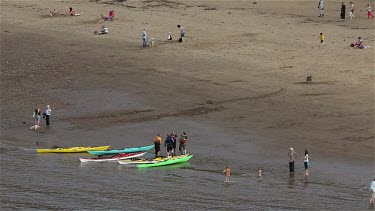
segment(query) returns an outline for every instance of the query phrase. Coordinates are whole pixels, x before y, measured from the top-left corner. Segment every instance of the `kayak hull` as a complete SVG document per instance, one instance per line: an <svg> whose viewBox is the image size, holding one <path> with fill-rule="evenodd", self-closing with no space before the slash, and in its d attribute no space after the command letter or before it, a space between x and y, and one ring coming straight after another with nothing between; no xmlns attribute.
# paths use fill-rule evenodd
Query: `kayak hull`
<svg viewBox="0 0 375 211"><path fill-rule="evenodd" d="M148 152L139 152L135 153L132 153L120 154L113 156L103 158L99 157L93 158L80 158L78 159L82 162L97 162L114 161L118 161L124 159L128 159L140 157L145 155Z"/></svg>
<svg viewBox="0 0 375 211"><path fill-rule="evenodd" d="M119 160L118 162L119 164L126 165L143 164L148 164L157 162L166 159L164 158L158 157L160 158L151 159L153 160L145 159L135 159Z"/></svg>
<svg viewBox="0 0 375 211"><path fill-rule="evenodd" d="M90 150L91 151L100 150L100 151L109 149L111 147L109 146L96 146L92 147L86 146L80 146L82 147L77 147L63 148L45 149L37 149L37 152L40 153L75 153L86 152Z"/></svg>
<svg viewBox="0 0 375 211"><path fill-rule="evenodd" d="M180 156L168 158L163 160L154 162L155 163L142 164L138 164L137 167L139 168L143 168L154 167L170 165L178 163L186 162L192 158L194 156L192 155L187 155L183 156Z"/></svg>
<svg viewBox="0 0 375 211"><path fill-rule="evenodd" d="M148 145L150 146L145 146L137 148L127 148L119 150L111 150L95 151L89 150L88 153L95 155L108 155L112 154L129 153L140 152L147 151L153 148L155 146L153 145Z"/></svg>

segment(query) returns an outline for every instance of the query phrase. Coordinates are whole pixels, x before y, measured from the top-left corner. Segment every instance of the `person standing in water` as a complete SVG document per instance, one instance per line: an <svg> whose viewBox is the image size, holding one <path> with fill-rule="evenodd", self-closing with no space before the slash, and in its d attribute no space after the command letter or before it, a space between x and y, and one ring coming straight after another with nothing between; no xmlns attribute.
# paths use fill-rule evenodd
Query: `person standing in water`
<svg viewBox="0 0 375 211"><path fill-rule="evenodd" d="M258 167L257 173L258 171L258 177L262 177L262 171L261 167Z"/></svg>
<svg viewBox="0 0 375 211"><path fill-rule="evenodd" d="M225 182L229 182L229 178L231 174L231 170L230 170L229 166L226 166L225 170L221 173L223 174L226 173L226 178Z"/></svg>
<svg viewBox="0 0 375 211"><path fill-rule="evenodd" d="M36 130L40 127L40 123L41 113L40 109L35 109L33 116L35 119L34 123L34 127L32 129Z"/></svg>
<svg viewBox="0 0 375 211"><path fill-rule="evenodd" d="M305 172L305 176L309 176L309 167L310 165L308 156L308 152L307 150L303 150L305 151L305 155L302 157L304 161Z"/></svg>
<svg viewBox="0 0 375 211"><path fill-rule="evenodd" d="M370 206L374 206L375 204L375 177L374 179L370 184L369 190L371 194L369 204L370 202Z"/></svg>
<svg viewBox="0 0 375 211"><path fill-rule="evenodd" d="M49 105L47 105L46 108L44 115L45 113L46 124L48 128L50 125L50 121L51 109Z"/></svg>
<svg viewBox="0 0 375 211"><path fill-rule="evenodd" d="M159 157L160 155L160 144L161 146L162 139L160 135L160 132L155 139L154 141L155 149L155 158Z"/></svg>
<svg viewBox="0 0 375 211"><path fill-rule="evenodd" d="M289 151L288 155L289 159L289 171L291 175L294 175L294 163L296 155L298 158L297 152L296 154L293 148L290 148Z"/></svg>

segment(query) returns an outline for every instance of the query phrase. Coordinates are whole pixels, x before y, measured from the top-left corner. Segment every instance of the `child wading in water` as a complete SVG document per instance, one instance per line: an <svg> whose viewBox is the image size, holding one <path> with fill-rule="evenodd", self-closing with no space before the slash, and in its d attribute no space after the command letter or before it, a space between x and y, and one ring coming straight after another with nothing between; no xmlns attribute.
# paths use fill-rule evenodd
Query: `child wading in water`
<svg viewBox="0 0 375 211"><path fill-rule="evenodd" d="M320 47L323 46L325 46L324 41L325 37L324 37L323 33L320 33L320 37L319 37L321 45L320 43Z"/></svg>
<svg viewBox="0 0 375 211"><path fill-rule="evenodd" d="M225 169L222 173L222 174L226 173L226 178L225 182L229 182L229 178L231 173L230 174L230 169L227 165Z"/></svg>
<svg viewBox="0 0 375 211"><path fill-rule="evenodd" d="M258 174L258 177L262 177L262 172L261 167L258 167L258 172L257 170Z"/></svg>
<svg viewBox="0 0 375 211"><path fill-rule="evenodd" d="M305 172L305 176L309 176L309 168L310 164L308 156L308 152L307 150L303 150L305 151L305 154L302 158L304 162Z"/></svg>

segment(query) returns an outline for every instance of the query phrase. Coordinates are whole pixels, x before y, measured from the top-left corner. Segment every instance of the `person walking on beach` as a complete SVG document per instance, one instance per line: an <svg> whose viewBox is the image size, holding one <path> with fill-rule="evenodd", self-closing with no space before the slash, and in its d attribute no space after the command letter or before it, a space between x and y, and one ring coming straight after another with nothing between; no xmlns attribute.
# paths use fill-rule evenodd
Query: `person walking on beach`
<svg viewBox="0 0 375 211"><path fill-rule="evenodd" d="M177 27L179 28L180 34L180 36L181 42L182 40L185 36L185 32L184 28L180 25L177 25Z"/></svg>
<svg viewBox="0 0 375 211"><path fill-rule="evenodd" d="M225 169L222 173L222 174L226 173L226 177L225 182L229 182L229 178L231 174L231 171L229 167L227 165Z"/></svg>
<svg viewBox="0 0 375 211"><path fill-rule="evenodd" d="M293 148L290 148L289 151L288 155L289 159L289 171L291 175L294 175L294 164L296 156L298 157L297 152L296 154Z"/></svg>
<svg viewBox="0 0 375 211"><path fill-rule="evenodd" d="M343 22L344 21L345 21L346 7L344 3L345 2L342 2L341 7L341 12L340 16Z"/></svg>
<svg viewBox="0 0 375 211"><path fill-rule="evenodd" d="M371 5L367 4L367 9L368 13L367 17L368 15L368 19L369 19L371 18L369 17L374 18L374 16L372 12Z"/></svg>
<svg viewBox="0 0 375 211"><path fill-rule="evenodd" d="M310 165L308 155L308 151L306 150L304 150L305 152L304 156L302 157L304 162L305 172L305 176L309 176L309 167Z"/></svg>
<svg viewBox="0 0 375 211"><path fill-rule="evenodd" d="M369 190L371 195L370 198L370 202L369 200L370 206L374 206L375 204L375 177L374 179L370 184Z"/></svg>
<svg viewBox="0 0 375 211"><path fill-rule="evenodd" d="M319 9L319 13L320 13L319 17L324 17L324 4L323 0L319 0L318 9Z"/></svg>
<svg viewBox="0 0 375 211"><path fill-rule="evenodd" d="M160 132L156 137L154 141L155 149L155 158L159 157L160 155L160 146L162 142L162 137L161 139Z"/></svg>
<svg viewBox="0 0 375 211"><path fill-rule="evenodd" d="M147 47L147 33L145 28L142 33L143 47Z"/></svg>
<svg viewBox="0 0 375 211"><path fill-rule="evenodd" d="M50 121L51 109L49 105L46 106L45 114L44 112L46 121L46 126L49 127L50 125Z"/></svg>
<svg viewBox="0 0 375 211"><path fill-rule="evenodd" d="M320 33L319 40L320 38L320 44L321 42L320 47L322 46L325 46L324 41L325 37L324 37L323 33Z"/></svg>
<svg viewBox="0 0 375 211"><path fill-rule="evenodd" d="M350 19L351 19L355 18L354 13L355 6L354 6L353 2L350 2L350 10L349 15Z"/></svg>
<svg viewBox="0 0 375 211"><path fill-rule="evenodd" d="M32 129L36 130L40 127L40 123L41 113L40 109L35 109L33 116L35 118L34 123L34 127L32 127Z"/></svg>

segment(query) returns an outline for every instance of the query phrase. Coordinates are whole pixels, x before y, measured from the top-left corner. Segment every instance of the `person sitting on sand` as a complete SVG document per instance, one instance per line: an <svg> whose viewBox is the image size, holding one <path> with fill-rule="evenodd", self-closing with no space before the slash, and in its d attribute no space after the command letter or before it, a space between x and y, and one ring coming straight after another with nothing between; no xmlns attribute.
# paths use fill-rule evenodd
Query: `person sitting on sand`
<svg viewBox="0 0 375 211"><path fill-rule="evenodd" d="M106 22L108 19L108 17L103 14L101 14L101 18L98 19L98 22Z"/></svg>
<svg viewBox="0 0 375 211"><path fill-rule="evenodd" d="M75 9L74 11L72 7L69 7L69 12L67 13L71 16L81 16L81 14L76 12Z"/></svg>
<svg viewBox="0 0 375 211"><path fill-rule="evenodd" d="M95 35L99 35L108 34L109 32L108 28L103 25L101 31L97 32L99 31L95 31L94 33Z"/></svg>
<svg viewBox="0 0 375 211"><path fill-rule="evenodd" d="M350 47L353 48L360 49L364 49L365 48L362 40L361 37L358 37L358 41L355 43L351 43Z"/></svg>

